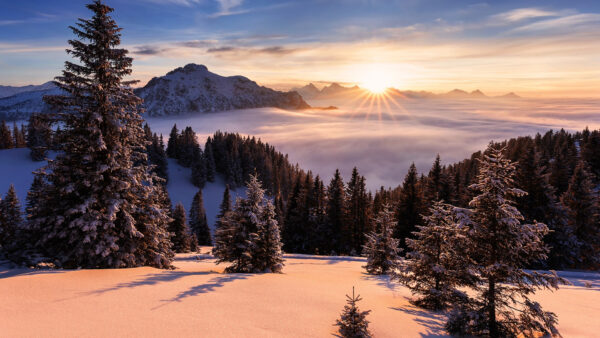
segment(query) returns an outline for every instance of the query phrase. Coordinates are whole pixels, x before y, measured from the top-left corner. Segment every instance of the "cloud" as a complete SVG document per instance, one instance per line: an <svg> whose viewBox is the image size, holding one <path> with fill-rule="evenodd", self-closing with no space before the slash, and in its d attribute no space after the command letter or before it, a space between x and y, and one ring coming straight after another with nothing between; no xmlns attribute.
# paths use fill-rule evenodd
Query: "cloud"
<svg viewBox="0 0 600 338"><path fill-rule="evenodd" d="M555 17L559 15L559 13L554 11L550 11L544 10L537 8L519 8L506 12L493 15L491 18L494 22L507 23L511 23L528 19L548 17Z"/></svg>
<svg viewBox="0 0 600 338"><path fill-rule="evenodd" d="M597 24L600 24L600 14L594 13L580 13L556 18L538 21L527 25L515 28L513 31L518 32L538 32L542 31L553 32L560 31L563 33L571 32L579 28L588 29L598 29ZM588 27L594 24L594 27Z"/></svg>
<svg viewBox="0 0 600 338"><path fill-rule="evenodd" d="M132 52L133 54L138 55L157 55L169 50L168 48L160 48L156 46L152 46L148 45L146 46L141 46L135 47L135 48Z"/></svg>
<svg viewBox="0 0 600 338"><path fill-rule="evenodd" d="M217 54L228 53L237 53L252 54L256 55L259 54L263 54L282 55L294 53L297 49L280 46L274 46L258 48L237 47L233 46L224 46L220 47L212 48L207 49L207 53L213 53Z"/></svg>
<svg viewBox="0 0 600 338"><path fill-rule="evenodd" d="M203 0L142 0L144 1L157 4L164 5L178 5L182 6L191 7L196 4L198 4L204 2Z"/></svg>
<svg viewBox="0 0 600 338"><path fill-rule="evenodd" d="M240 6L243 2L243 0L216 0L220 8L218 12L212 14L208 17L215 18L225 16L241 14L249 12L246 10L233 10Z"/></svg>

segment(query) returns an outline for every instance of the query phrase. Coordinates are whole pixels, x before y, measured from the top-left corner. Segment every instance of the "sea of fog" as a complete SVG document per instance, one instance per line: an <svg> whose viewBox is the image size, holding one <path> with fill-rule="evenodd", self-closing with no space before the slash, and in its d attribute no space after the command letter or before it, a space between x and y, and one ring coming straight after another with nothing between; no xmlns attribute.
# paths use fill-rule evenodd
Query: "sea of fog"
<svg viewBox="0 0 600 338"><path fill-rule="evenodd" d="M420 172L427 172L438 152L444 164L454 163L468 157L474 152L485 148L491 140L498 141L513 137L543 133L551 129L581 130L587 126L591 129L600 128L600 99L519 99L502 101L493 99L485 100L373 100L345 104L338 102L309 102L314 106L327 106L333 103L340 108L336 110L315 109L298 111L289 111L272 108L252 109L162 118L147 118L148 122L153 130L167 137L174 123L180 128L192 125L203 145L205 138L218 130L255 136L275 146L279 151L289 154L290 160L326 179L331 177L336 168L340 169L346 181L354 165L366 177L368 188L373 190L381 186L395 186L401 183L410 165L413 161Z"/></svg>

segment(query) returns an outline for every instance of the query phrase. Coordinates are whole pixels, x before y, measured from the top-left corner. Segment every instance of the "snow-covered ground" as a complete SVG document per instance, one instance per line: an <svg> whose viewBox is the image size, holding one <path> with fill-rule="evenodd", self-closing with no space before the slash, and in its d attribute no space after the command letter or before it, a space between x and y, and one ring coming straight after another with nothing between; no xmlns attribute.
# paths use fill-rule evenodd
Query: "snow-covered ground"
<svg viewBox="0 0 600 338"><path fill-rule="evenodd" d="M353 285L364 299L359 304L361 309L373 311L368 317L374 337L444 337L444 315L428 312L412 306L408 301L409 291L384 277L367 276L361 266L365 264L363 258L287 255L283 274L223 274L223 265L215 265L211 256L186 254L177 256L175 270L160 270L146 267L133 269L50 271L0 268L0 336L7 337L33 336L56 337L118 337L132 336L155 337L173 336L178 337L326 337L334 335L337 327L333 326L345 303L345 294L351 293ZM553 293L545 291L535 296L545 308L558 314L560 331L564 337L597 337L600 330L600 273L563 273L575 285L563 287Z"/></svg>
<svg viewBox="0 0 600 338"><path fill-rule="evenodd" d="M0 195L4 196L8 189L11 183L14 185L18 196L23 206L25 205L25 199L33 178L33 172L46 164L45 161L36 162L31 160L28 148L0 150ZM174 205L179 202L183 204L186 210L189 211L193 197L199 189L191 184L191 169L183 167L177 164L176 160L168 159L169 165L169 175L170 179L167 187L172 201ZM222 199L223 192L225 188L225 183L221 177L218 177L214 183L207 183L203 191L203 197L209 225L213 226L216 219ZM231 191L232 200L237 196L244 197L244 188Z"/></svg>

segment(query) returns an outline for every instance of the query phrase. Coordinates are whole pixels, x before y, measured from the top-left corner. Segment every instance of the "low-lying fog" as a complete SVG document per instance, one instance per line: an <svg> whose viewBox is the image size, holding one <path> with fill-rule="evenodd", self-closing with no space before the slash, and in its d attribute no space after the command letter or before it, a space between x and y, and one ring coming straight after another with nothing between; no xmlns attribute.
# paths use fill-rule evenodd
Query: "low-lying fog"
<svg viewBox="0 0 600 338"><path fill-rule="evenodd" d="M419 172L427 172L438 152L445 165L464 159L474 152L485 148L491 140L499 141L507 138L545 132L551 129L581 130L587 126L591 129L600 128L600 99L532 99L490 100L407 100L369 103L345 105L337 103L338 110L324 110L288 111L272 108L254 109L164 118L149 118L148 122L153 130L164 135L165 141L174 122L180 128L190 125L198 133L203 144L207 136L218 130L256 136L273 145L281 152L288 153L291 161L299 163L302 168L311 170L326 179L331 177L336 168L340 168L347 182L352 167L357 166L361 174L366 175L368 188L373 190L381 186L395 186L401 183L411 162L415 162ZM326 106L336 102L309 102L314 106Z"/></svg>

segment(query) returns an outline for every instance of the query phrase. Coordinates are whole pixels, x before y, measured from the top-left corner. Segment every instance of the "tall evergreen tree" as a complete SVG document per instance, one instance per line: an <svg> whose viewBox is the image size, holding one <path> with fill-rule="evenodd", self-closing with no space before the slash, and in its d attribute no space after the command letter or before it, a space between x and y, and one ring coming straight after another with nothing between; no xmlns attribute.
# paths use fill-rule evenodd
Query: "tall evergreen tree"
<svg viewBox="0 0 600 338"><path fill-rule="evenodd" d="M7 252L15 247L16 235L18 230L21 226L23 220L22 217L21 206L14 187L11 183L8 191L3 199L0 200L0 253L3 251Z"/></svg>
<svg viewBox="0 0 600 338"><path fill-rule="evenodd" d="M490 145L480 164L478 181L470 187L479 193L470 203L472 210L471 223L469 227L469 257L475 261L469 269L477 276L475 297L458 307L450 316L447 328L450 334L497 337L516 337L521 334L531 338L539 334L551 336L558 335L556 314L542 310L541 305L528 297L540 288L556 288L562 280L554 273L529 272L522 269L533 261L543 259L548 251L542 240L548 231L547 226L541 223L521 224L522 216L514 206L514 199L525 193L514 186L515 164L504 157L502 150Z"/></svg>
<svg viewBox="0 0 600 338"><path fill-rule="evenodd" d="M285 218L285 225L283 229L283 239L286 252L297 253L306 253L307 239L307 219L306 188L300 177L297 177L292 194L288 199L288 203Z"/></svg>
<svg viewBox="0 0 600 338"><path fill-rule="evenodd" d="M0 124L0 149L9 149L14 147L14 143L12 135L10 129L6 123L7 122L3 120Z"/></svg>
<svg viewBox="0 0 600 338"><path fill-rule="evenodd" d="M587 168L587 163L581 160L575 169L570 181L568 189L561 197L562 204L566 207L569 218L569 224L578 240L580 245L578 256L579 263L575 266L586 268L597 268L600 264L600 221L598 213L598 197L592 190L592 185L591 175Z"/></svg>
<svg viewBox="0 0 600 338"><path fill-rule="evenodd" d="M49 122L39 114L34 113L30 116L28 124L27 141L27 145L31 151L30 156L35 161L42 161L46 156L47 151L51 148L52 138L52 131Z"/></svg>
<svg viewBox="0 0 600 338"><path fill-rule="evenodd" d="M203 200L202 190L198 190L193 199L189 214L189 222L192 233L196 236L199 245L210 246L212 245L212 241L210 231L207 220L206 213Z"/></svg>
<svg viewBox="0 0 600 338"><path fill-rule="evenodd" d="M364 247L363 253L367 258L367 263L364 267L369 274L386 274L391 272L398 267L399 259L399 240L392 237L396 224L393 213L390 209L389 205L385 204L374 220L376 230L367 234L367 242Z"/></svg>
<svg viewBox="0 0 600 338"><path fill-rule="evenodd" d="M339 333L342 338L365 338L372 337L372 335L368 328L369 321L365 317L372 311L361 311L356 304L361 300L360 295L355 295L353 286L353 291L352 296L346 295L347 301L347 305L344 306L344 309L340 317L336 322L336 325L339 326Z"/></svg>
<svg viewBox="0 0 600 338"><path fill-rule="evenodd" d="M37 249L63 267L109 268L148 265L168 268L173 256L167 228L170 217L160 204L155 175L150 173L145 152L146 143L140 113L141 100L133 92L131 86L134 82L122 80L131 74L132 60L124 49L119 49L121 30L109 14L114 10L97 0L86 6L94 13L92 19L80 19L76 26L70 27L77 38L69 41L71 48L67 52L81 63L67 61L62 76L57 77L55 83L67 94L45 97L46 101L59 113L59 119L64 127L60 154L41 173L47 182L35 203L39 206L28 222L29 230L41 233Z"/></svg>
<svg viewBox="0 0 600 338"><path fill-rule="evenodd" d="M467 251L469 243L465 239L468 234L469 221L467 212L438 201L434 203L424 218L425 225L417 226L414 239L407 239L408 252L404 263L395 277L403 284L409 288L413 294L417 294L421 296L412 302L416 305L430 310L441 310L464 298L464 294L458 291L458 286L473 286L475 278L469 271L471 261L468 256Z"/></svg>
<svg viewBox="0 0 600 338"><path fill-rule="evenodd" d="M14 147L17 148L22 148L26 146L25 136L22 132L18 127L15 121L13 124L13 133Z"/></svg>
<svg viewBox="0 0 600 338"><path fill-rule="evenodd" d="M173 220L170 225L171 239L173 245L172 250L178 253L183 253L191 251L192 241L186 218L186 213L184 207L181 203L177 203L173 211L172 216Z"/></svg>
<svg viewBox="0 0 600 338"><path fill-rule="evenodd" d="M166 153L168 157L173 158L177 158L179 153L178 141L179 137L179 132L176 124L174 124L170 133L167 145Z"/></svg>
<svg viewBox="0 0 600 338"><path fill-rule="evenodd" d="M413 162L410 167L408 172L404 180L401 191L400 196L396 209L397 227L395 233L395 237L399 239L401 248L406 249L406 238L412 238L412 233L416 230L416 226L422 222L421 215L422 214L423 202L422 194L419 185L416 167Z"/></svg>
<svg viewBox="0 0 600 338"><path fill-rule="evenodd" d="M339 170L336 169L335 173L327 189L327 207L326 211L327 215L327 233L324 235L330 238L329 245L323 248L325 250L332 250L338 253L349 253L351 249L350 244L346 239L350 237L348 234L348 228L346 225L346 214L347 206L344 183Z"/></svg>
<svg viewBox="0 0 600 338"><path fill-rule="evenodd" d="M348 220L351 250L356 252L360 252L365 241L365 234L369 229L369 217L370 201L366 189L365 178L359 174L357 168L354 166L352 173L351 180L347 183Z"/></svg>
<svg viewBox="0 0 600 338"><path fill-rule="evenodd" d="M271 272L275 273L280 272L283 268L283 259L282 244L280 238L280 232L278 224L276 220L275 208L271 201L267 199L263 207L263 211L261 217L261 221L258 226L255 252L253 258L254 262L253 264L256 270L264 272Z"/></svg>

